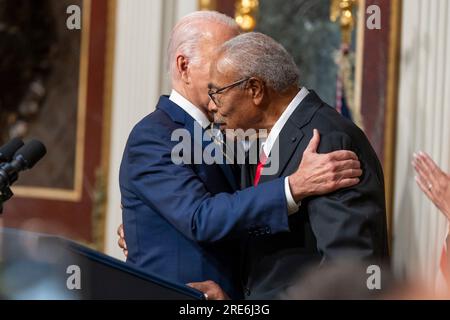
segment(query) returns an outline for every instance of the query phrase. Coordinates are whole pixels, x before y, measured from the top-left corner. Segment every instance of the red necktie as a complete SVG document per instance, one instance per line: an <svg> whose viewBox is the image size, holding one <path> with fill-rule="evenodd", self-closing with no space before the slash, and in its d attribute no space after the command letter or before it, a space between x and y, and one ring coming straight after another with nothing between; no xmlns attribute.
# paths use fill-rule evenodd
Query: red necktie
<svg viewBox="0 0 450 320"><path fill-rule="evenodd" d="M254 185L255 187L258 185L261 175L261 173L267 161L267 157L265 154L263 150L262 149L260 156L259 162L258 163L254 180Z"/></svg>

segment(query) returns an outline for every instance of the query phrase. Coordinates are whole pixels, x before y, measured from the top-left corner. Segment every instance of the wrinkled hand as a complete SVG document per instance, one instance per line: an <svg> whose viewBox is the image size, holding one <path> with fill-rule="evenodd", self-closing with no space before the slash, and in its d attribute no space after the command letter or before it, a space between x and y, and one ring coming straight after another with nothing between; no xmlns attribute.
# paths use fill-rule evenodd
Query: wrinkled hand
<svg viewBox="0 0 450 320"><path fill-rule="evenodd" d="M362 174L360 163L355 153L347 150L341 150L325 154L320 154L316 152L320 142L320 135L318 130L314 129L314 134L303 154L302 160L297 171L289 177L289 183L293 197L297 202L302 200L307 197L327 194L342 188L350 187L359 183L359 178Z"/></svg>
<svg viewBox="0 0 450 320"><path fill-rule="evenodd" d="M117 235L119 236L118 243L119 247L122 249L125 256L126 258L128 255L127 245L126 244L124 231L123 224L120 224L117 230Z"/></svg>
<svg viewBox="0 0 450 320"><path fill-rule="evenodd" d="M426 195L446 217L450 220L450 176L441 170L431 158L428 154L421 152L418 154L414 154L412 165L417 173L415 178L417 183L421 189Z"/></svg>
<svg viewBox="0 0 450 320"><path fill-rule="evenodd" d="M205 282L189 283L187 284L188 286L198 290L204 293L206 300L231 300L228 296L222 289L219 285L212 281L203 281Z"/></svg>

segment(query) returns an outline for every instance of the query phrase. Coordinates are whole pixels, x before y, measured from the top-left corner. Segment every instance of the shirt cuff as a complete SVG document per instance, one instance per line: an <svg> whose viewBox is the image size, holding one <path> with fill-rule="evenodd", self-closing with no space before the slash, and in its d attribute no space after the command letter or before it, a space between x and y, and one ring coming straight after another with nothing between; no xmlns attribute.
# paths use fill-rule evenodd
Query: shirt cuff
<svg viewBox="0 0 450 320"><path fill-rule="evenodd" d="M291 215L297 212L298 212L301 202L297 203L295 201L292 195L289 183L288 177L286 177L284 181L284 185L286 200L287 201L288 215Z"/></svg>

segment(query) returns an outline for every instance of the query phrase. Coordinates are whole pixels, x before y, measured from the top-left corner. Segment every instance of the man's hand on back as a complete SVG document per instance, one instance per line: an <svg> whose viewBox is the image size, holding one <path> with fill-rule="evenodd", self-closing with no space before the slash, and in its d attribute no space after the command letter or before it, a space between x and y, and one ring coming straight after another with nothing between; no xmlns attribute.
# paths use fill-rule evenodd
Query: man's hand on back
<svg viewBox="0 0 450 320"><path fill-rule="evenodd" d="M309 196L323 195L343 188L350 187L359 183L359 178L362 174L360 163L357 156L353 151L341 150L326 154L320 154L316 152L320 142L320 135L318 130L314 129L314 133L312 138L304 152L301 162L297 171L289 177L289 184L294 200L298 202Z"/></svg>

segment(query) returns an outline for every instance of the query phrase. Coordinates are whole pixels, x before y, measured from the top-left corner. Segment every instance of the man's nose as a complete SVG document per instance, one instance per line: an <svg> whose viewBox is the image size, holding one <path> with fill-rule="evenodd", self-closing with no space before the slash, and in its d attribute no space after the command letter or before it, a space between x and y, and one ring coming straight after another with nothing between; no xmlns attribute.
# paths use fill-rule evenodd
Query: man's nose
<svg viewBox="0 0 450 320"><path fill-rule="evenodd" d="M217 107L215 103L214 104L213 100L210 99L208 106L208 108L209 112L216 113L217 111Z"/></svg>

